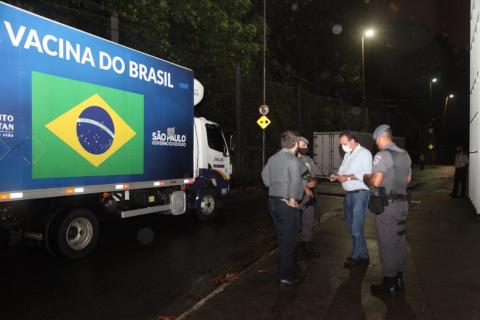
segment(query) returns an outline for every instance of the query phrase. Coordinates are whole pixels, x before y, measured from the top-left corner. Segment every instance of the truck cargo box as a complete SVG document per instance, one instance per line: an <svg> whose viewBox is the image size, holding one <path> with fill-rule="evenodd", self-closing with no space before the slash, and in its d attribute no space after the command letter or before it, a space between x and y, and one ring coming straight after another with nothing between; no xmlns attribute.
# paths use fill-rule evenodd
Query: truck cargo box
<svg viewBox="0 0 480 320"><path fill-rule="evenodd" d="M193 72L188 69L81 31L0 2L0 201L61 196L80 193L104 192L121 189L144 188L182 184L193 176Z"/></svg>
<svg viewBox="0 0 480 320"><path fill-rule="evenodd" d="M313 158L320 170L322 175L328 175L338 170L342 162L344 153L340 146L339 139L340 131L336 132L314 132L313 137ZM354 132L356 137L361 145L370 150L373 156L378 151L371 133ZM402 137L393 137L393 141L401 148L405 148L405 139Z"/></svg>

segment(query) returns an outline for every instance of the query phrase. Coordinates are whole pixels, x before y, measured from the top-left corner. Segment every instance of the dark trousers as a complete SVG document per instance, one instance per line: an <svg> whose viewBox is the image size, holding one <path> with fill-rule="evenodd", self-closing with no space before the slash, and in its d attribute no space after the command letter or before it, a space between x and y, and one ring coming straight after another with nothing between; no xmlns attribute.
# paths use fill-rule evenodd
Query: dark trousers
<svg viewBox="0 0 480 320"><path fill-rule="evenodd" d="M455 169L454 180L454 184L453 188L452 193L453 196L457 196L458 190L459 185L461 185L461 197L465 196L466 192L466 175L467 171L465 166L461 168L457 168Z"/></svg>
<svg viewBox="0 0 480 320"><path fill-rule="evenodd" d="M406 263L408 246L405 233L408 214L408 201L390 201L384 212L375 216L376 223L377 239L381 264L382 266L384 276L389 277L393 277L399 272L404 272Z"/></svg>
<svg viewBox="0 0 480 320"><path fill-rule="evenodd" d="M268 204L269 209L274 225L279 246L279 273L280 279L293 279L297 270L296 271L295 257L296 239L299 228L299 222L298 209L290 207L286 203L282 202L280 198L270 197Z"/></svg>

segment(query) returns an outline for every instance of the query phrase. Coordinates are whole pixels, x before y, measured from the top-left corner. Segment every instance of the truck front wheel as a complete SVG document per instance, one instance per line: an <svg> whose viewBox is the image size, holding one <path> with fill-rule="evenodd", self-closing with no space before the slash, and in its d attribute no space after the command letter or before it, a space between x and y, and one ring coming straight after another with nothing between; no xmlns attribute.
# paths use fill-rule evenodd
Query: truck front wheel
<svg viewBox="0 0 480 320"><path fill-rule="evenodd" d="M207 189L202 192L197 202L196 211L197 216L199 220L205 221L213 219L217 215L218 203L217 198L215 194L212 190Z"/></svg>
<svg viewBox="0 0 480 320"><path fill-rule="evenodd" d="M99 236L99 225L97 217L91 212L85 209L75 209L60 217L56 230L56 235L57 247L60 254L69 259L76 259L85 257L91 253L97 244Z"/></svg>

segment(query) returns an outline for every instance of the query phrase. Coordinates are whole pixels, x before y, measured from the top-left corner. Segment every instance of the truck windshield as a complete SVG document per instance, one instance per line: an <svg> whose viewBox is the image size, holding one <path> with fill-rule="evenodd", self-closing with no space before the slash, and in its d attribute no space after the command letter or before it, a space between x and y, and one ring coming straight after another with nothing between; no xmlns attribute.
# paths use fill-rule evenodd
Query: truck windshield
<svg viewBox="0 0 480 320"><path fill-rule="evenodd" d="M209 148L213 149L220 152L225 153L226 149L224 140L222 132L220 127L215 125L207 124L206 125L208 144Z"/></svg>

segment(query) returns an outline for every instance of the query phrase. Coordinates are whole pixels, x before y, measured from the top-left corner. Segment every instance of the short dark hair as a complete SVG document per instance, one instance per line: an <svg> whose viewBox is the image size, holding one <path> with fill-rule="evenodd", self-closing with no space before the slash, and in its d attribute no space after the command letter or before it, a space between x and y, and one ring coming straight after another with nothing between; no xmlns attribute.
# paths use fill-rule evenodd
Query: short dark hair
<svg viewBox="0 0 480 320"><path fill-rule="evenodd" d="M294 147L295 144L298 140L298 138L295 132L291 130L287 130L281 134L281 147L284 148L290 149Z"/></svg>
<svg viewBox="0 0 480 320"><path fill-rule="evenodd" d="M345 130L340 133L339 138L345 136L349 141L353 139L356 142L358 142L357 138L354 132L350 130Z"/></svg>

